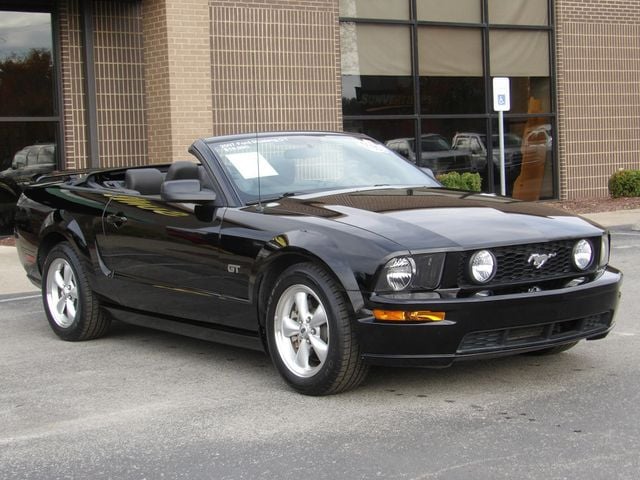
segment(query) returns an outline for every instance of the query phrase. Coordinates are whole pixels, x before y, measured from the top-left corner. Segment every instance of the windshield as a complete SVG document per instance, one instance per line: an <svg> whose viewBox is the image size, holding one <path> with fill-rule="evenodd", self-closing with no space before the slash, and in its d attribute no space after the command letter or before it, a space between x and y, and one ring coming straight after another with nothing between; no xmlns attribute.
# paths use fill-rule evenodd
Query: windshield
<svg viewBox="0 0 640 480"><path fill-rule="evenodd" d="M231 140L227 142L210 141L208 145L218 157L244 202L249 203L257 201L260 193L261 200L328 190L391 185L423 185L436 187L440 185L426 174L382 145L370 139L339 135L284 134Z"/></svg>

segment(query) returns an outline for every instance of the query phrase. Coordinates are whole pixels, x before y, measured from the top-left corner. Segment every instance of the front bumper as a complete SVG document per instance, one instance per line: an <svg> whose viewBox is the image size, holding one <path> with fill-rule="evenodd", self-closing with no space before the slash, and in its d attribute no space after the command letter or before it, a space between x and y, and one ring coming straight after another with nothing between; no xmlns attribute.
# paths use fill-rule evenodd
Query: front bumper
<svg viewBox="0 0 640 480"><path fill-rule="evenodd" d="M518 294L458 299L443 299L424 302L389 300L382 297L374 297L367 304L367 309L400 310L429 310L446 312L446 319L440 322L422 323L396 323L376 321L371 314L357 320L357 330L364 359L369 363L383 365L445 367L456 361L516 354L564 344L579 340L604 338L613 326L613 319L619 299L622 274L616 269L608 268L598 278L587 284L555 290Z"/></svg>

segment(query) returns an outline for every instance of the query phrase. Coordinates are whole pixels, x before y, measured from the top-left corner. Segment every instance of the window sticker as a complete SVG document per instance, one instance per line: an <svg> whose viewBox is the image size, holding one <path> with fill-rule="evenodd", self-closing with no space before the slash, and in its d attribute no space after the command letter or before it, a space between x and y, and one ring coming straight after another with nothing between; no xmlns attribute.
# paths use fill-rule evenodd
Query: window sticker
<svg viewBox="0 0 640 480"><path fill-rule="evenodd" d="M366 139L361 139L359 140L362 146L371 151L379 153L385 153L388 151L385 147L370 140Z"/></svg>
<svg viewBox="0 0 640 480"><path fill-rule="evenodd" d="M260 153L254 152L243 152L241 153L234 153L225 155L227 158L238 171L245 180L261 177L278 176L278 173L272 166Z"/></svg>

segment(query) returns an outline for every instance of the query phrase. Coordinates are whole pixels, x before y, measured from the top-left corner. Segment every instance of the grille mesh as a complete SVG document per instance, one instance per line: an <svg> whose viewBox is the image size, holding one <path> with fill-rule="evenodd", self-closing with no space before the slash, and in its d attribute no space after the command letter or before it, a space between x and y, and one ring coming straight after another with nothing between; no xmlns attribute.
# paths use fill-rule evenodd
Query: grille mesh
<svg viewBox="0 0 640 480"><path fill-rule="evenodd" d="M582 274L586 272L579 272L573 267L572 258L572 251L576 240L566 240L533 244L498 247L490 249L496 257L498 268L495 277L485 286L492 286L528 282L533 282L569 276L575 274ZM463 286L479 286L470 281L467 271L470 257L475 252L465 252L461 257L458 270L458 285ZM536 268L530 258L532 254L552 255L540 268ZM594 249L594 257L597 258L596 243L592 238L591 242Z"/></svg>

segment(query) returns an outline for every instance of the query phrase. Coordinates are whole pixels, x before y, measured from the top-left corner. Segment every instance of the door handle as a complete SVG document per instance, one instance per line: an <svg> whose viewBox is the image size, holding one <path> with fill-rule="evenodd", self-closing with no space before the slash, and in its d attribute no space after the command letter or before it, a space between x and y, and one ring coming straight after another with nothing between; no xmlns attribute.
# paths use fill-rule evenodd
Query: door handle
<svg viewBox="0 0 640 480"><path fill-rule="evenodd" d="M121 227L123 225L127 222L128 218L123 215L115 214L109 214L106 218L106 222L113 225L117 228Z"/></svg>

